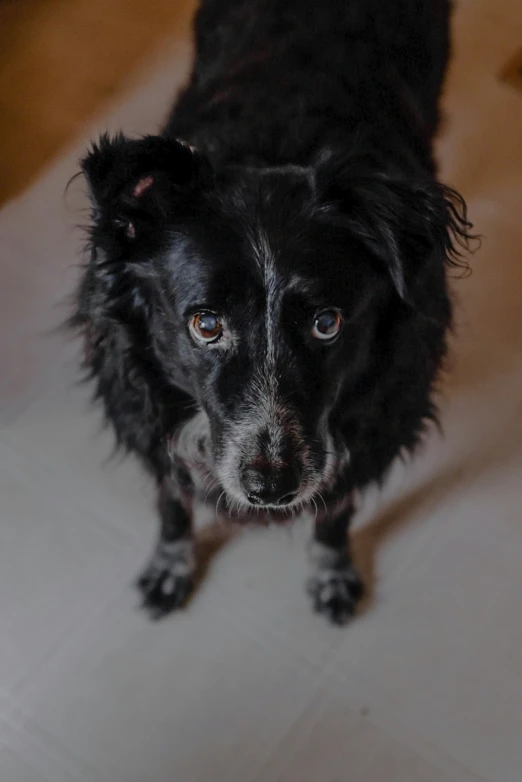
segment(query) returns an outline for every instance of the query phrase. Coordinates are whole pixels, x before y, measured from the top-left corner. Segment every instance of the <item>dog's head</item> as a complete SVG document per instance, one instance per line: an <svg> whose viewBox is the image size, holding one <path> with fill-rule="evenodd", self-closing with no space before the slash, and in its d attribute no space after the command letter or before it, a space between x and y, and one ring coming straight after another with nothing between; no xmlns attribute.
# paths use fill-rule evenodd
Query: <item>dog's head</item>
<svg viewBox="0 0 522 782"><path fill-rule="evenodd" d="M330 431L331 413L350 383L356 384L370 355L380 316L394 307L397 313L424 304L426 280L431 280L431 296L445 301L444 264L452 255L455 240L465 236L466 224L458 211L462 204L455 194L430 181L407 181L388 175L367 159L340 162L334 156L307 167L250 168L234 166L215 172L207 158L180 141L158 137L131 140L103 137L83 162L94 208L92 234L95 262L105 277L112 317L126 322L145 357L153 355L162 372L156 381L165 388L170 384L186 391L209 418L214 471L230 500L246 505L293 508L307 502L331 476L337 435Z"/></svg>

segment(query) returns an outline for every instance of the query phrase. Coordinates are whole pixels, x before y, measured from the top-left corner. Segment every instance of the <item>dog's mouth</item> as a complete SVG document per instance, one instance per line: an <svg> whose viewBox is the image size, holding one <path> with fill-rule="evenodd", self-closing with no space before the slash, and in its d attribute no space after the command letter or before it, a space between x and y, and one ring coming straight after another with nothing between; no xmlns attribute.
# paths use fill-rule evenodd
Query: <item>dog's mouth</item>
<svg viewBox="0 0 522 782"><path fill-rule="evenodd" d="M310 500L296 501L290 505L281 506L257 505L239 501L232 497L225 496L221 498L216 510L220 518L234 523L261 526L273 524L282 524L290 523L299 516L310 505Z"/></svg>

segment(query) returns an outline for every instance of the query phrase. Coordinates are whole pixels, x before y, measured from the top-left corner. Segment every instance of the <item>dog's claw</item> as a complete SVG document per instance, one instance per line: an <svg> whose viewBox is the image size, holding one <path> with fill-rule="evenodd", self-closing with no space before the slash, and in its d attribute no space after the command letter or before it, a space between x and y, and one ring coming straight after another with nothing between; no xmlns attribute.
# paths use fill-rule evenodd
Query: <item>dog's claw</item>
<svg viewBox="0 0 522 782"><path fill-rule="evenodd" d="M346 625L356 613L357 604L363 596L363 584L352 567L340 570L320 570L308 581L308 591L313 599L314 610L326 616L334 625Z"/></svg>

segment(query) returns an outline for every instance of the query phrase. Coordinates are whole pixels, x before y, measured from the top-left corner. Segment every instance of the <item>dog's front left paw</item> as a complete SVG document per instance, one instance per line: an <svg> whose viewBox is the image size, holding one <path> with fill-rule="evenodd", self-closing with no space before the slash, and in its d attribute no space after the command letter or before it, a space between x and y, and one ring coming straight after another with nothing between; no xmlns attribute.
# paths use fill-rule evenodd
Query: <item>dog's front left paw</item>
<svg viewBox="0 0 522 782"><path fill-rule="evenodd" d="M194 558L193 543L189 540L183 540L172 543L160 542L150 562L139 579L137 585L142 595L142 606L149 614L152 619L157 620L162 618L171 612L184 606L193 590L195 565Z"/></svg>

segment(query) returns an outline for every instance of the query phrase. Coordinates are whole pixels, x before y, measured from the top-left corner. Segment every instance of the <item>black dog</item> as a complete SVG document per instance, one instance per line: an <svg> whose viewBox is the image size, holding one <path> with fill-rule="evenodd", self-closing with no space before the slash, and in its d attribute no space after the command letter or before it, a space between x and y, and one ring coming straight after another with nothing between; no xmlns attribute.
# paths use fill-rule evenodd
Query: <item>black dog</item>
<svg viewBox="0 0 522 782"><path fill-rule="evenodd" d="M431 144L438 117L438 98L448 53L449 0L283 0L204 0L196 21L196 63L192 77L161 135L136 140L102 137L82 163L93 205L90 253L78 293L73 325L84 336L86 364L121 445L139 455L158 484L161 530L156 552L140 583L146 607L157 617L182 605L191 589L194 566L191 520L193 498L201 492L228 517L283 519L310 505L316 512L312 591L316 609L341 624L353 613L362 588L350 562L346 537L356 491L382 479L395 457L416 447L427 421L436 415L431 394L444 354L452 314L445 275L470 237L464 202L454 191L435 181Z"/></svg>

